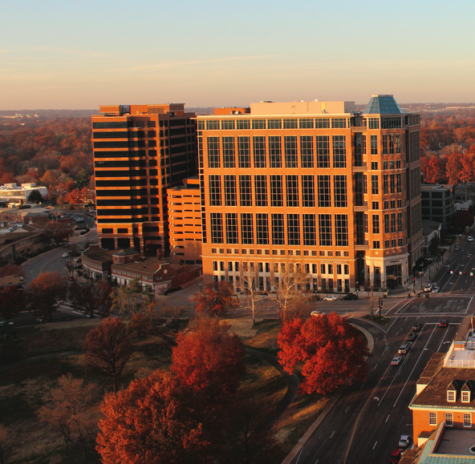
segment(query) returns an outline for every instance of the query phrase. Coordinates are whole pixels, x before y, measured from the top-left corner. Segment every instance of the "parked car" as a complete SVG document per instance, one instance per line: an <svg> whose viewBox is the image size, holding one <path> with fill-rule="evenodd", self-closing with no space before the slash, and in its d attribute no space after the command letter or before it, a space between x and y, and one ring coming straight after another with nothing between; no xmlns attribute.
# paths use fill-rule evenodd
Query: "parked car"
<svg viewBox="0 0 475 464"><path fill-rule="evenodd" d="M337 297L333 295L329 296L327 296L323 298L323 300L328 301L336 301L337 299Z"/></svg>
<svg viewBox="0 0 475 464"><path fill-rule="evenodd" d="M401 363L403 359L402 356L398 355L392 359L391 364L393 366L397 366Z"/></svg>
<svg viewBox="0 0 475 464"><path fill-rule="evenodd" d="M347 294L341 299L346 300L357 300L358 298L358 296L352 293L349 293Z"/></svg>
<svg viewBox="0 0 475 464"><path fill-rule="evenodd" d="M444 320L441 320L438 325L439 328L447 328L449 324L448 321Z"/></svg>
<svg viewBox="0 0 475 464"><path fill-rule="evenodd" d="M407 336L406 340L410 342L414 342L416 340L417 336L415 333L411 333Z"/></svg>
<svg viewBox="0 0 475 464"><path fill-rule="evenodd" d="M472 236L468 236L467 239L468 242L473 242L474 240Z"/></svg>
<svg viewBox="0 0 475 464"><path fill-rule="evenodd" d="M396 464L400 462L402 454L404 451L404 449L398 448L392 451L389 461L389 464Z"/></svg>
<svg viewBox="0 0 475 464"><path fill-rule="evenodd" d="M411 347L410 343L404 343L403 346L402 344L398 350L398 354L407 354L408 350L409 352Z"/></svg>
<svg viewBox="0 0 475 464"><path fill-rule="evenodd" d="M411 436L407 435L401 435L399 442L399 447L404 449L410 446L412 440Z"/></svg>
<svg viewBox="0 0 475 464"><path fill-rule="evenodd" d="M69 253L63 253L62 256L62 258L68 258L69 257Z"/></svg>
<svg viewBox="0 0 475 464"><path fill-rule="evenodd" d="M416 323L412 326L412 330L416 332L420 331L422 329L423 325L423 324L418 322Z"/></svg>

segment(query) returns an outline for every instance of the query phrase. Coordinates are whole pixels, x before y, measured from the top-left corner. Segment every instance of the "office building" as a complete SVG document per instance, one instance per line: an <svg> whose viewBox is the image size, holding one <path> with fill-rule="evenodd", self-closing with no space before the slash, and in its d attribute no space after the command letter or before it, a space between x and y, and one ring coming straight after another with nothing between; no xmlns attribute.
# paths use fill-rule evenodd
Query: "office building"
<svg viewBox="0 0 475 464"><path fill-rule="evenodd" d="M440 223L442 223L442 226L445 230L451 226L452 218L456 212L454 204L453 186L449 185L442 185L422 184L421 188L422 204L422 218Z"/></svg>
<svg viewBox="0 0 475 464"><path fill-rule="evenodd" d="M404 113L391 95L374 95L363 112L357 111L354 102L295 102L285 103L263 102L251 104L250 112L220 109L217 114L197 117L200 186L201 190L203 243L202 248L203 272L207 281L229 281L236 287L242 287L242 271L252 263L257 271L260 290L273 291L285 266L295 264L302 267L309 276L309 287L317 291L345 292L364 287L394 287L405 284L412 276L413 265L422 254L422 240L420 186L420 154L419 143L420 115Z"/></svg>
<svg viewBox="0 0 475 464"><path fill-rule="evenodd" d="M167 188L181 184L184 178L197 174L196 135L194 113L186 113L184 104L158 104L156 105L112 105L100 107L100 115L92 117L94 160L98 239L104 249L127 249L132 248L142 255L161 257L168 256L169 248L167 198Z"/></svg>

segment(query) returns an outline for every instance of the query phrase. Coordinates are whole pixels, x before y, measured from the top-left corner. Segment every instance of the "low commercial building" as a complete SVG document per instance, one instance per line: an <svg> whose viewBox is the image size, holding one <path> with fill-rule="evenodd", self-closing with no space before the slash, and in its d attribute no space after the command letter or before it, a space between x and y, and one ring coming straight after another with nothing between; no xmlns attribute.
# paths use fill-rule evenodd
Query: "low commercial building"
<svg viewBox="0 0 475 464"><path fill-rule="evenodd" d="M424 256L428 256L431 254L430 250L430 246L435 237L440 243L440 236L442 228L442 223L437 222L428 220L422 220L423 235L424 245Z"/></svg>
<svg viewBox="0 0 475 464"><path fill-rule="evenodd" d="M168 204L170 244L170 257L171 261L189 265L202 264L201 255L202 240L201 217L200 184L198 176L186 179L183 185L168 189Z"/></svg>
<svg viewBox="0 0 475 464"><path fill-rule="evenodd" d="M453 185L443 185L421 184L422 208L422 219L438 222L443 224L443 228L446 229L450 227L452 218L455 213L453 190Z"/></svg>
<svg viewBox="0 0 475 464"><path fill-rule="evenodd" d="M48 189L44 186L38 186L34 183L22 183L20 186L14 183L11 183L0 186L0 198L4 198L8 200L9 203L18 203L22 204L28 201L29 197L33 191L37 191L41 194L44 199L46 199L48 194Z"/></svg>

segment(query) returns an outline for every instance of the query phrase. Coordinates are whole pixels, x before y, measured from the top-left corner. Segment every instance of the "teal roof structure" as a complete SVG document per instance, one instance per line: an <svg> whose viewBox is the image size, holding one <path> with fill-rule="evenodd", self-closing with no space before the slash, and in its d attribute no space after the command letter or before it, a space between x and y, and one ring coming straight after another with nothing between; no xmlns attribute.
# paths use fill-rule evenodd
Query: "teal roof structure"
<svg viewBox="0 0 475 464"><path fill-rule="evenodd" d="M394 98L393 95L373 95L370 100L362 114L402 114L403 112Z"/></svg>

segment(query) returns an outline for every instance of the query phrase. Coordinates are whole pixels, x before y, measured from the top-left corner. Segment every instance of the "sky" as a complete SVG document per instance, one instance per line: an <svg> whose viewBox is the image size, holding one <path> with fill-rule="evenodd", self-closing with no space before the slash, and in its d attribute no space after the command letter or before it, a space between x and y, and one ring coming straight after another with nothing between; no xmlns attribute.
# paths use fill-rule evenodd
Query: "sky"
<svg viewBox="0 0 475 464"><path fill-rule="evenodd" d="M367 103L372 94L393 94L399 103L460 102L475 102L475 2L468 0L437 1L403 0L392 2L377 0L292 0L217 1L213 0L144 0L140 1L104 0L0 0L2 24L0 31L0 110L41 109L95 109L102 104L185 103L189 107L246 106L255 101L346 100Z"/></svg>

